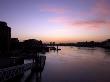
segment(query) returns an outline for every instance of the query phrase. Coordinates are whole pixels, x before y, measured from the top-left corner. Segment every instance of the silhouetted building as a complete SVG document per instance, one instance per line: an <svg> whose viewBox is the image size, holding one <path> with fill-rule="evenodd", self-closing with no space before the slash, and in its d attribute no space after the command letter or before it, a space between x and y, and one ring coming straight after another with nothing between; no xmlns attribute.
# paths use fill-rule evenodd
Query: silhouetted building
<svg viewBox="0 0 110 82"><path fill-rule="evenodd" d="M0 53L8 53L9 51L10 46L11 32L11 28L7 26L7 23L5 22L0 21Z"/></svg>
<svg viewBox="0 0 110 82"><path fill-rule="evenodd" d="M80 42L76 43L76 46L81 47L99 47L101 45L99 44L101 43L92 41L88 42L87 41L85 42Z"/></svg>
<svg viewBox="0 0 110 82"><path fill-rule="evenodd" d="M103 47L108 48L110 48L110 39L105 40L107 41L102 42Z"/></svg>
<svg viewBox="0 0 110 82"><path fill-rule="evenodd" d="M10 41L11 45L11 50L19 49L19 42L18 38L11 38L11 43Z"/></svg>
<svg viewBox="0 0 110 82"><path fill-rule="evenodd" d="M30 40L25 40L23 43L24 49L30 51L38 51L42 50L43 45L41 39L40 41L35 39L28 39Z"/></svg>

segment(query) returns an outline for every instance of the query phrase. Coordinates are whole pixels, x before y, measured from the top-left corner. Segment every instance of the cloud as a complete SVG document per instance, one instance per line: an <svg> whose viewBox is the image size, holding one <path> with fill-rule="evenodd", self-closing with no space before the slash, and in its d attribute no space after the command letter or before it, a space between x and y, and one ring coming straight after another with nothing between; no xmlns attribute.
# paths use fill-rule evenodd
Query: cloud
<svg viewBox="0 0 110 82"><path fill-rule="evenodd" d="M92 16L99 18L97 17L104 18L110 17L110 0L93 0L91 4L93 5L88 6L87 10L85 11L81 11L80 14L81 12L80 16L90 16L94 17ZM90 0L80 0L80 2L87 3L85 4L81 4L83 5L86 5L87 4L88 3L86 2Z"/></svg>
<svg viewBox="0 0 110 82"><path fill-rule="evenodd" d="M110 16L110 2L109 4L108 0L96 0L96 2L92 9L92 13L95 15L99 16L103 18Z"/></svg>
<svg viewBox="0 0 110 82"><path fill-rule="evenodd" d="M60 7L58 7L47 5L46 4L41 6L40 5L40 10L41 12L45 12L54 13L61 14L65 12L65 9Z"/></svg>
<svg viewBox="0 0 110 82"><path fill-rule="evenodd" d="M109 27L110 27L110 21L104 20L99 20L95 19L97 20L85 20L73 22L72 26L73 25L82 27L86 27L91 28L89 27L94 28L106 27L104 26Z"/></svg>
<svg viewBox="0 0 110 82"><path fill-rule="evenodd" d="M80 12L80 14L77 13L77 17L78 16L82 17L81 19L75 20L74 21L74 16L68 15L70 16L64 16L54 17L49 19L49 22L57 24L61 24L73 27L74 29L75 27L78 28L76 27L81 28L79 27L88 28L100 28L104 27L103 28L107 27L110 28L110 6L108 1L110 0L93 0L95 1L94 4L91 5L89 9L89 11ZM83 1L87 1L85 0L80 0ZM73 11L74 12L76 13L77 12ZM87 19L84 18L87 17ZM65 12L67 11L62 11ZM53 11L55 11L54 9ZM59 9L60 11L60 8Z"/></svg>
<svg viewBox="0 0 110 82"><path fill-rule="evenodd" d="M99 28L103 27L103 28L107 27L110 28L110 7L109 3L110 1L108 0L95 0L95 3L91 6L89 11L83 12L81 13L83 13L82 16L85 16L89 18L84 20L83 18L83 20L73 21L72 24L74 26L82 27L95 28ZM83 1L85 0L80 0Z"/></svg>
<svg viewBox="0 0 110 82"><path fill-rule="evenodd" d="M69 22L69 18L68 20L67 18L63 16L59 17L61 16L58 17L54 17L49 19L48 22L56 24L65 24Z"/></svg>

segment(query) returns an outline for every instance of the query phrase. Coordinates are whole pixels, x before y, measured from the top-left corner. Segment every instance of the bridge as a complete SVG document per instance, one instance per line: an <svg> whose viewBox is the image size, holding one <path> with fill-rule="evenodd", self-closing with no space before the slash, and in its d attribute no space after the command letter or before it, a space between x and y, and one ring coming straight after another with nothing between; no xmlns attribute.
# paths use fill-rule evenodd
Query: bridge
<svg viewBox="0 0 110 82"><path fill-rule="evenodd" d="M5 81L13 78L17 76L18 75L22 74L28 70L30 69L38 71L41 70L43 70L45 62L46 57L44 56L39 56L37 59L37 61L33 63L24 64L10 67L2 69L0 69L0 82L4 82Z"/></svg>

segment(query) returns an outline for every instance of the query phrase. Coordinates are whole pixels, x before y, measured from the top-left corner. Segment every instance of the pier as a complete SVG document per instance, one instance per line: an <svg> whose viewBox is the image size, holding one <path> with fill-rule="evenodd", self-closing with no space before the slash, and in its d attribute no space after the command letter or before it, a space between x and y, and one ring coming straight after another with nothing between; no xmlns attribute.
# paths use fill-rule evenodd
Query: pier
<svg viewBox="0 0 110 82"><path fill-rule="evenodd" d="M31 69L32 73L34 71L40 71L38 70L42 71L44 67L45 63L46 56L40 56L37 58L35 58L35 62L31 63L24 64L10 67L2 69L0 69L0 82L3 82L14 78L19 75L23 74L30 69Z"/></svg>

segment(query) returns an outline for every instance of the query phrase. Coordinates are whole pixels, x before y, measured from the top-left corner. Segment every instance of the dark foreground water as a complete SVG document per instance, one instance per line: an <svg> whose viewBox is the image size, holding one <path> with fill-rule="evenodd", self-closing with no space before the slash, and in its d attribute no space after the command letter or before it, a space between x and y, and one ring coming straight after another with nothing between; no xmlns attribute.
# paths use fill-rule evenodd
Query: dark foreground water
<svg viewBox="0 0 110 82"><path fill-rule="evenodd" d="M25 82L23 81L32 82L110 82L110 50L99 48L87 48L69 47L60 47L62 50L58 52L50 51L52 52L46 53L46 56L45 67L43 71L42 73L41 71L41 76L39 77L36 76L39 75L35 73L33 74L30 75L30 73L31 73L30 69L29 71L25 73L20 82ZM31 77L32 78L28 78L28 80L26 80L26 76L27 78L29 74Z"/></svg>

